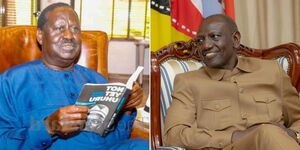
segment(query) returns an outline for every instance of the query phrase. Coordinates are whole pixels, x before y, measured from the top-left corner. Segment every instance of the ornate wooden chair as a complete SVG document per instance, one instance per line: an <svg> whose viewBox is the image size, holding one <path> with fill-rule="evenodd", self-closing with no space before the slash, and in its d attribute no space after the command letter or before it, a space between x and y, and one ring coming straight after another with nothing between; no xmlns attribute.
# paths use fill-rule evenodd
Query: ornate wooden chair
<svg viewBox="0 0 300 150"><path fill-rule="evenodd" d="M0 74L6 70L14 66L25 62L34 60L40 58L41 52L40 48L36 40L36 34L37 26L8 26L0 28ZM101 31L82 31L82 49L78 64L92 69L102 74L108 79L108 68L107 64L108 48L108 37L106 33ZM131 133L131 137L137 137L149 139L149 134L148 130L143 127L139 125L134 125Z"/></svg>
<svg viewBox="0 0 300 150"><path fill-rule="evenodd" d="M194 55L194 50L191 41L186 42L182 41L178 41L170 44L166 46L155 52L151 52L151 144L153 150L158 147L163 145L161 136L163 128L163 124L167 109L171 102L171 95L173 88L173 81L176 74L193 70L198 69L203 65L200 58ZM275 59L280 62L281 65L291 78L292 79L292 83L297 89L299 93L300 89L300 46L296 44L292 43L287 43L268 49L255 49L251 48L241 45L238 51L239 55L250 57L256 57L264 59Z"/></svg>

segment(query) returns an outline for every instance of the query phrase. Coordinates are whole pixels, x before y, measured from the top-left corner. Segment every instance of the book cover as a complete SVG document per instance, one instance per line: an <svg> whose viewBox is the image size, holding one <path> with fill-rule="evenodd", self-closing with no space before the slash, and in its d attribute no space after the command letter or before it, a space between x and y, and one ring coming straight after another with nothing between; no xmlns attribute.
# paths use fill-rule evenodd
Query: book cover
<svg viewBox="0 0 300 150"><path fill-rule="evenodd" d="M83 105L89 107L89 112L85 126L83 129L85 131L89 131L97 133L103 136L107 134L112 128L115 123L115 121L126 100L129 95L132 88L134 82L143 69L143 67L139 66L129 79L126 84L120 83L95 84L88 83L84 85L76 103L76 105Z"/></svg>

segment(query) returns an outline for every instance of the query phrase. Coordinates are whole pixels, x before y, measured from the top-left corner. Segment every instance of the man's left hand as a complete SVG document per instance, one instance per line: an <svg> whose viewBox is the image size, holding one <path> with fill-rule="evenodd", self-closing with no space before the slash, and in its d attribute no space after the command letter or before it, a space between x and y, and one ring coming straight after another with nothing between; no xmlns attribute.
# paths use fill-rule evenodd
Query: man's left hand
<svg viewBox="0 0 300 150"><path fill-rule="evenodd" d="M296 135L295 131L291 130L292 129L287 128L283 125L278 123L271 123L274 125L279 127L285 131L286 133L287 131L287 134L297 141L297 135Z"/></svg>
<svg viewBox="0 0 300 150"><path fill-rule="evenodd" d="M134 108L141 104L143 96L143 90L138 83L135 82L133 85L132 91L131 92L127 99L124 107L122 108L126 111L131 111ZM125 112L127 113L129 112Z"/></svg>

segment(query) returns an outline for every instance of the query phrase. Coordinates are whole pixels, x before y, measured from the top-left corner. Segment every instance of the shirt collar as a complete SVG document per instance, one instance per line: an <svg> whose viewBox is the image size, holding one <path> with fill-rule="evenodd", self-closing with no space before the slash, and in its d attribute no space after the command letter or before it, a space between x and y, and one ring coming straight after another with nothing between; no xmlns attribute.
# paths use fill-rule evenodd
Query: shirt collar
<svg viewBox="0 0 300 150"><path fill-rule="evenodd" d="M206 67L204 68L210 77L211 79L216 80L221 80L225 74L226 70L224 69L219 69Z"/></svg>
<svg viewBox="0 0 300 150"><path fill-rule="evenodd" d="M238 57L238 62L235 68L233 69L237 69L240 70L244 72L248 72L249 73L254 71L256 67L252 65L251 64L249 59L242 57ZM226 69L221 69L205 67L206 68L204 68L210 77L211 79L216 80L221 80L224 76L226 72L231 71Z"/></svg>
<svg viewBox="0 0 300 150"><path fill-rule="evenodd" d="M254 65L251 63L251 59L247 58L242 56L243 57L238 57L238 63L236 67L237 68L240 70L245 71L243 72L248 72L248 73L252 72L256 69L257 69L256 65Z"/></svg>

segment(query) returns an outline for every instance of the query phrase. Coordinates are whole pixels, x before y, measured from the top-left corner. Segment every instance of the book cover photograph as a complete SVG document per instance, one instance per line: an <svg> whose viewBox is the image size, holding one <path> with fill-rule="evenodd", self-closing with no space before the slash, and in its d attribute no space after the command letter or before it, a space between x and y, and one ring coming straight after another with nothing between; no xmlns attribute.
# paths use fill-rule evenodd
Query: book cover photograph
<svg viewBox="0 0 300 150"><path fill-rule="evenodd" d="M122 83L93 84L89 83L84 85L78 98L76 105L83 105L89 107L89 112L85 126L83 130L97 133L101 135L101 136L105 136L113 127L120 111L125 103L127 98L131 91L134 82L142 71L143 67L139 66L129 79L126 84Z"/></svg>

